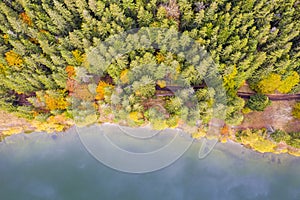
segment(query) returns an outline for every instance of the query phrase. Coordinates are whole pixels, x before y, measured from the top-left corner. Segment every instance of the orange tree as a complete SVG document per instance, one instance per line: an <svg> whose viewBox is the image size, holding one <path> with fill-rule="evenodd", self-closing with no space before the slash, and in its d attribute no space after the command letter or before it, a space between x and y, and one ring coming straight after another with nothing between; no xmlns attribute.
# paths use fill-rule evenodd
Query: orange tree
<svg viewBox="0 0 300 200"><path fill-rule="evenodd" d="M109 95L110 94L114 87L114 86L110 84L103 81L100 81L98 84L98 85L96 89L96 93L97 93L95 98L97 99L95 100L104 100L106 95Z"/></svg>

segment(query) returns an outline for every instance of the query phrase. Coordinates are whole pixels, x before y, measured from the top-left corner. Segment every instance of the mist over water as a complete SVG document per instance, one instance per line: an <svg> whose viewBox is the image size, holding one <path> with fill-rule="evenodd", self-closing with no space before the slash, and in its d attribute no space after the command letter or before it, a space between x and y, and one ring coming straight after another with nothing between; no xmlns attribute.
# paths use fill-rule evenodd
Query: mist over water
<svg viewBox="0 0 300 200"><path fill-rule="evenodd" d="M7 200L29 200L42 199L61 200L70 199L75 200L79 199L100 200L112 199L131 200L144 200L162 199L167 200L188 199L227 199L231 200L252 199L300 199L300 158L287 155L260 154L244 148L237 144L230 143L224 144L217 144L214 150L205 159L199 160L198 153L201 142L194 142L189 150L178 160L170 166L155 172L143 174L130 174L117 171L105 166L91 156L84 147L75 131L71 130L65 133L54 134L36 133L28 135L22 134L6 138L0 145L0 198ZM124 140L122 144L131 143L130 139ZM115 126L111 126L110 131L117 130ZM153 146L158 147L158 143L153 142Z"/></svg>

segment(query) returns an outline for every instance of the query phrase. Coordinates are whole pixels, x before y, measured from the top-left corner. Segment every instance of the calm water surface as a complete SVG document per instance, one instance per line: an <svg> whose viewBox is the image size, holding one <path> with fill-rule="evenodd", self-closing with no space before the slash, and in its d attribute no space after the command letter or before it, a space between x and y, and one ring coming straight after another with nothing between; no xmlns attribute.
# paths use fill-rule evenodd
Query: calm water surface
<svg viewBox="0 0 300 200"><path fill-rule="evenodd" d="M129 174L116 171L105 166L91 156L86 150L74 130L63 133L56 134L36 133L28 135L23 134L10 137L0 143L0 198L4 200L38 200L42 199L61 200L82 200L152 200L156 199L171 200L183 199L187 200L216 199L240 200L253 199L291 199L300 200L300 158L293 157L288 155L259 154L246 149L237 144L218 144L208 157L202 160L197 159L200 142L194 142L189 150L178 160L168 167L155 172L144 174ZM111 129L112 133L117 128L112 125Z"/></svg>

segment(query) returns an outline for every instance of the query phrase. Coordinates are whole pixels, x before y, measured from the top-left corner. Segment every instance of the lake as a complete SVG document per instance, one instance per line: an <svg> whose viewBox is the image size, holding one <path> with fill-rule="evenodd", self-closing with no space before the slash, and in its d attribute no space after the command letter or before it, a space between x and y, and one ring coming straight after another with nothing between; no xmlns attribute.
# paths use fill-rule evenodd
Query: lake
<svg viewBox="0 0 300 200"><path fill-rule="evenodd" d="M66 132L54 134L41 133L21 134L8 137L0 143L0 191L1 199L10 200L33 200L37 199L66 200L86 199L91 200L139 200L143 199L147 200L162 199L166 200L193 199L197 200L220 199L236 200L257 199L300 199L300 159L286 154L278 155L257 153L231 142L224 144L218 143L210 154L202 160L197 157L202 141L193 141L182 156L169 165L155 171L144 173L126 173L111 168L92 155L82 140L82 131L79 135L74 127ZM120 132L118 126L104 125L105 130L110 133L111 140L118 146L133 152L147 152L161 147L162 141L170 139L172 131L165 133L161 132L149 139L132 137ZM91 134L87 133L85 137L94 141L98 141L97 134ZM118 160L115 155L106 152L105 155L110 156L112 160ZM180 141L189 141L185 136L179 135ZM130 163L137 168L143 164L135 163ZM154 164L150 162L143 167Z"/></svg>

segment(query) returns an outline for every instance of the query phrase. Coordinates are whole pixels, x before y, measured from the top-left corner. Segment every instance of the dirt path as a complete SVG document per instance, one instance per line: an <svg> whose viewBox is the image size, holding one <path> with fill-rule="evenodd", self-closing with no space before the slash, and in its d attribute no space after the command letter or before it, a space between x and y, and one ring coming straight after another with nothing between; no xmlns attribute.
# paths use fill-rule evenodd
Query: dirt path
<svg viewBox="0 0 300 200"><path fill-rule="evenodd" d="M296 100L300 100L300 93L296 93L298 94L266 94L266 96L268 96L270 100L275 101L285 101ZM174 94L173 92L182 88L183 87L177 86L169 86L164 88L160 88L158 85L156 88L157 92L156 96L173 96ZM257 93L255 92L248 91L250 92L244 92L243 89L242 89L237 92L237 94L238 96L245 99L248 99L253 95ZM197 86L193 86L193 89L196 90L206 87L204 84Z"/></svg>
<svg viewBox="0 0 300 200"><path fill-rule="evenodd" d="M270 100L275 101L285 101L296 100L300 100L300 93L298 94L269 94L265 95L268 96ZM249 96L251 96L257 93L253 93L239 92L237 93L239 97L247 99L251 97Z"/></svg>

